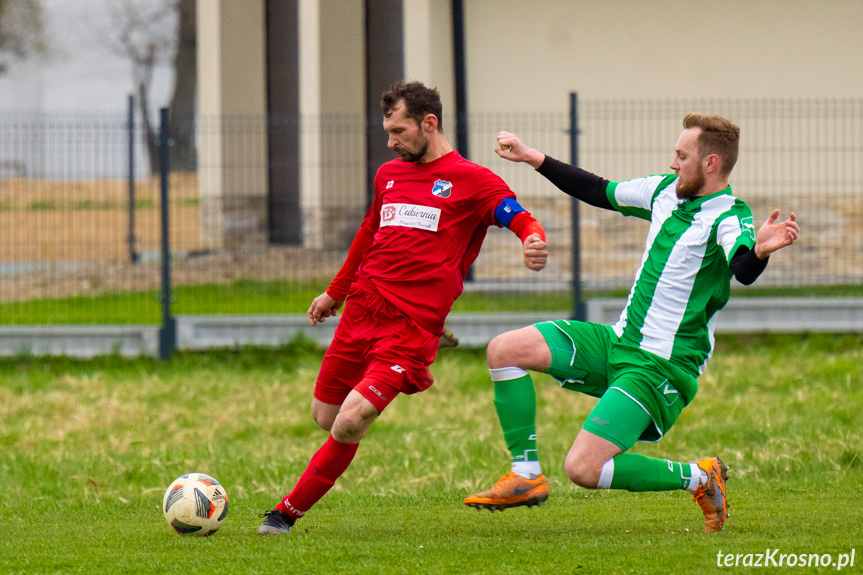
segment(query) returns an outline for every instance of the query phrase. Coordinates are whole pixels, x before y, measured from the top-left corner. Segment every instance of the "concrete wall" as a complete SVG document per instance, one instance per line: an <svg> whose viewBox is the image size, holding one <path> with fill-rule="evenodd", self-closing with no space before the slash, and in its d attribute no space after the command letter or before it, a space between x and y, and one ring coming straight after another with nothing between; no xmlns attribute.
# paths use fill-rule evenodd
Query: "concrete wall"
<svg viewBox="0 0 863 575"><path fill-rule="evenodd" d="M438 88L444 105L444 131L453 138L455 91L453 71L453 46L451 0L404 0L404 38L405 80L420 80L428 86Z"/></svg>
<svg viewBox="0 0 863 575"><path fill-rule="evenodd" d="M584 0L468 0L465 4L469 109L470 115L507 112L566 113L570 91L577 91L581 99L802 98L863 97L863 43L858 28L863 19L863 3L858 0L610 0L599 2ZM350 240L365 209L365 17L363 0L299 0L300 109L303 116L300 171L305 246L313 248L342 247ZM264 0L199 0L200 117L263 113L264 102ZM202 129L200 182L207 229L215 246L230 245L227 231L252 229L265 215L239 206L237 214L214 198L237 193L253 197L266 195L266 153L264 136L239 150L217 134L209 135ZM454 93L451 0L403 0L404 76L438 88L444 101L444 130L453 141ZM508 171L491 153L494 138L473 132L470 158L492 166L517 189ZM223 165L225 158L244 161L244 182L234 181ZM670 149L680 128L675 120L667 143ZM648 171L664 170L666 160ZM611 178L634 175L603 173ZM369 136L385 138L382 130ZM528 191L527 200L541 194Z"/></svg>
<svg viewBox="0 0 863 575"><path fill-rule="evenodd" d="M262 245L266 244L267 200L266 79L265 22L264 0L199 0L197 4L198 36L198 99L200 126L199 159L199 186L202 209L202 231L206 247L233 249L247 244Z"/></svg>
<svg viewBox="0 0 863 575"><path fill-rule="evenodd" d="M300 110L303 117L301 135L301 200L303 205L305 246L314 248L343 247L354 236L365 209L365 126L364 3L356 0L301 0L299 5L300 35ZM339 167L334 169L323 168L330 158L338 158Z"/></svg>
<svg viewBox="0 0 863 575"><path fill-rule="evenodd" d="M518 0L471 0L466 3L470 111L566 110L566 93L576 90L582 98L672 98L711 97L760 98L863 97L863 44L859 28L863 18L863 2L856 0L725 0L718 2L711 0L548 0L537 2Z"/></svg>
<svg viewBox="0 0 863 575"><path fill-rule="evenodd" d="M852 298L733 298L720 314L716 333L863 333L863 300ZM28 354L37 355L66 355L72 357L89 357L112 354L127 356L158 356L158 326L72 326L6 326L0 334L0 356ZM200 350L248 345L273 346L284 345L300 335L326 347L332 340L339 316L313 328L303 314L287 315L261 315L177 316L177 348L181 350ZM452 314L448 319L448 325L464 347L486 346L491 339L501 333L538 322L568 317L569 311L501 314ZM587 301L587 321L612 324L618 319L626 300L601 299Z"/></svg>

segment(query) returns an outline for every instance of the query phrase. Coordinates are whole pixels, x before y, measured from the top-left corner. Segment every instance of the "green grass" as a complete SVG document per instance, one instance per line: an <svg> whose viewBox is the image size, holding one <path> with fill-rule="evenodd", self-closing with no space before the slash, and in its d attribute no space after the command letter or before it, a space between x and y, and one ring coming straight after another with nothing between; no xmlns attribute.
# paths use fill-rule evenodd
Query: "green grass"
<svg viewBox="0 0 863 575"><path fill-rule="evenodd" d="M161 324L160 290L138 292L114 292L92 297L75 297L60 299L42 299L0 304L0 321L6 324L29 325L78 324ZM229 284L211 284L174 287L173 292L172 312L177 315L220 314L282 314L305 313L311 301L326 288L327 283L304 283L285 281L262 282L249 280L243 280Z"/></svg>
<svg viewBox="0 0 863 575"><path fill-rule="evenodd" d="M101 200L95 200L87 199L78 201L65 202L53 200L35 200L27 203L24 209L30 211L56 211L87 210L128 210L129 201ZM158 207L158 203L152 198L135 198L134 205L137 209L150 209ZM171 202L171 205L179 207L192 207L200 205L200 198L182 198ZM0 204L0 210L15 209L8 203Z"/></svg>
<svg viewBox="0 0 863 575"><path fill-rule="evenodd" d="M283 280L267 281L242 280L229 284L211 284L174 287L173 292L172 312L176 315L240 314L305 314L312 300L326 289L328 282L304 283ZM9 325L98 324L161 324L160 291L152 290L143 292L114 292L92 297L75 297L60 299L43 299L0 304L0 322ZM571 295L563 293L544 294L540 297L527 297L522 293L465 293L456 303L453 312L544 311L557 311L571 307Z"/></svg>
<svg viewBox="0 0 863 575"><path fill-rule="evenodd" d="M326 497L285 537L260 538L254 534L261 513L288 491L326 435L311 422L307 408L322 352L302 341L277 350L254 349L178 354L171 362L113 357L92 360L21 357L0 360L0 572L6 573L598 573L690 573L716 570L717 553L847 553L856 548L856 570L863 559L863 513L856 497L863 485L863 336L813 336L722 338L695 400L660 444L639 444L634 452L686 461L718 453L732 467L728 495L732 508L725 533L704 535L700 512L685 492L657 493L593 492L571 486L562 469L563 457L595 400L562 390L546 376L536 375L540 455L553 495L541 508L482 514L460 505L464 495L491 484L508 466L482 350L444 350L433 368L437 384L420 395L398 398L374 425L351 467ZM205 540L176 536L163 521L159 508L163 491L174 477L189 471L209 472L221 481L231 497L230 515L219 533Z"/></svg>
<svg viewBox="0 0 863 575"><path fill-rule="evenodd" d="M863 283L856 284L822 285L787 286L757 286L757 285L742 287L732 290L732 298L737 297L858 297L863 297Z"/></svg>
<svg viewBox="0 0 863 575"><path fill-rule="evenodd" d="M464 292L454 304L452 309L452 313L478 313L552 311L568 310L572 308L572 294L568 292L548 292L536 293L514 292Z"/></svg>
<svg viewBox="0 0 863 575"><path fill-rule="evenodd" d="M41 211L54 210L58 209L58 203L54 201L50 200L35 200L37 201L32 201L27 204L26 209L32 211Z"/></svg>
<svg viewBox="0 0 863 575"><path fill-rule="evenodd" d="M176 315L242 314L305 314L312 300L328 286L328 280L313 282L239 280L229 284L208 284L173 287L172 312ZM161 324L160 292L156 290L113 292L91 297L74 297L58 299L40 299L0 304L0 324L15 325L100 324ZM522 292L499 292L493 293L465 292L453 305L453 313L477 313L555 311L572 309L572 295L568 292L543 292L539 294ZM771 287L757 287L735 290L733 297L863 297L863 285L805 286L777 288ZM589 291L584 293L584 298L625 298L629 290L622 289L603 292Z"/></svg>

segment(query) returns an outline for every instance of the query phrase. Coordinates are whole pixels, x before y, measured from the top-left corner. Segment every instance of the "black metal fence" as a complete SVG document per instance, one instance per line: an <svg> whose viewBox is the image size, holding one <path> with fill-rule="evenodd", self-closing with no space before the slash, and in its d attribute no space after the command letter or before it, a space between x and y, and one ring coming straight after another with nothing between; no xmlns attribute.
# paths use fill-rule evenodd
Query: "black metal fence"
<svg viewBox="0 0 863 575"><path fill-rule="evenodd" d="M367 125L380 126L357 117L316 116L287 119L200 119L195 125L176 125L191 146L172 146L172 165L197 168L171 171L168 201L173 312L177 314L302 313L338 270L367 206L365 140ZM161 216L160 183L139 125L124 115L0 115L0 324L161 323ZM723 114L737 121L742 127L741 155L731 179L733 190L752 206L757 224L774 208L796 212L803 231L799 243L774 258L759 285L774 286L778 295L787 286L863 284L863 100L701 100L585 101L579 105L580 164L586 169L615 180L668 172L683 116L689 112ZM570 200L527 166L501 161L493 151L498 130L514 131L527 144L562 160L570 160L570 112L554 114L524 113L470 115L471 159L498 172L548 230L551 256L548 268L538 275L522 268L519 241L507 230L491 229L458 309L569 310L572 279ZM581 285L589 294L628 289L640 260L647 229L645 222L584 206L580 209ZM273 133L296 134L281 149L273 142Z"/></svg>

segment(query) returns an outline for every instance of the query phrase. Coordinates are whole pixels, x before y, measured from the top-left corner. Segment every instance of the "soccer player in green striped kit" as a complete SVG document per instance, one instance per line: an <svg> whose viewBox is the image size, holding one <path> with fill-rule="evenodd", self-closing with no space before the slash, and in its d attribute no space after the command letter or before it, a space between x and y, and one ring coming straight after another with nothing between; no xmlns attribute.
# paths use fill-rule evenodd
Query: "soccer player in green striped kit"
<svg viewBox="0 0 863 575"><path fill-rule="evenodd" d="M534 506L546 500L549 492L536 455L535 392L529 371L548 373L564 388L600 398L577 436L565 460L565 469L572 482L585 488L642 491L690 490L705 515L705 532L721 531L728 514L725 487L728 467L716 456L693 462L679 462L627 453L636 441L656 441L662 438L697 392L697 381L712 353L717 312L728 302L732 275L742 284L752 284L765 268L770 254L796 241L800 230L793 213L781 223L776 209L756 233L749 205L733 195L727 180L738 156L739 127L722 116L686 115L670 168L674 173L614 183L554 159L524 145L515 134L500 132L498 155L511 161L527 163L566 193L591 205L651 221L642 262L620 320L613 326L565 320L540 323L500 335L489 343L488 359L497 413L513 460L512 469L492 489L466 497L464 504L481 509L500 510L521 505Z"/></svg>

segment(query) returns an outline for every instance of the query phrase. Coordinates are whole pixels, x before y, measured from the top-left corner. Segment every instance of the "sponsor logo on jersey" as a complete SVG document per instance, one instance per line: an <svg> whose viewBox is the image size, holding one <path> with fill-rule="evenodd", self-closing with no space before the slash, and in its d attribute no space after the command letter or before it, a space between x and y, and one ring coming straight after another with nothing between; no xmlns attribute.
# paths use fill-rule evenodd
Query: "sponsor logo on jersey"
<svg viewBox="0 0 863 575"><path fill-rule="evenodd" d="M392 188L394 184L394 180L389 180L386 185L386 189L390 189Z"/></svg>
<svg viewBox="0 0 863 575"><path fill-rule="evenodd" d="M607 425L610 423L597 416L594 417L590 420L599 425Z"/></svg>
<svg viewBox="0 0 863 575"><path fill-rule="evenodd" d="M395 219L396 213L396 209L394 205L387 204L382 207L381 217L382 221L382 225L387 225ZM386 222L386 224L383 223Z"/></svg>
<svg viewBox="0 0 863 575"><path fill-rule="evenodd" d="M437 232L442 209L410 204L392 203L394 204L383 204L381 211L381 219L380 226L394 226L407 227L427 230Z"/></svg>
<svg viewBox="0 0 863 575"><path fill-rule="evenodd" d="M403 373L405 372L405 368L397 364L392 365L390 369L398 373Z"/></svg>
<svg viewBox="0 0 863 575"><path fill-rule="evenodd" d="M432 194L438 197L445 198L450 197L453 186L451 182L443 180L436 180L433 185Z"/></svg>

